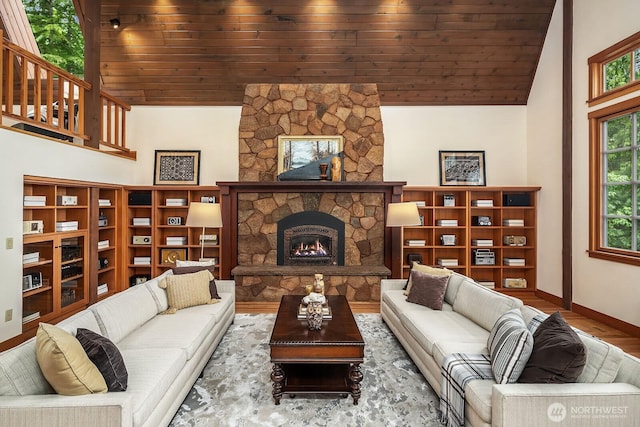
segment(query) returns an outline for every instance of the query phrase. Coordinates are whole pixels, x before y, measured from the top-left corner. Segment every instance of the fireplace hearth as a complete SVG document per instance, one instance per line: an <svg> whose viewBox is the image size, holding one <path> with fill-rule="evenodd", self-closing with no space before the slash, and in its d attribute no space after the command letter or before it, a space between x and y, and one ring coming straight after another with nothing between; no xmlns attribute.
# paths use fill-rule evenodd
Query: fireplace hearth
<svg viewBox="0 0 640 427"><path fill-rule="evenodd" d="M316 211L305 211L289 215L277 222L277 265L344 265L344 222L337 218L325 213Z"/></svg>

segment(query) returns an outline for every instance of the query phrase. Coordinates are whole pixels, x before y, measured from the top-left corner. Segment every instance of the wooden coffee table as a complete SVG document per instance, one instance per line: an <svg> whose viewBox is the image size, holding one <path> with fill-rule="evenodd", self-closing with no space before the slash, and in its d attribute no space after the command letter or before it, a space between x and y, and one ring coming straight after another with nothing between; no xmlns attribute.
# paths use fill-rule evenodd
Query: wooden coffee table
<svg viewBox="0 0 640 427"><path fill-rule="evenodd" d="M359 366L364 360L364 341L358 328L346 298L341 295L328 297L328 303L332 311L332 320L323 320L322 328L317 331L309 331L306 319L297 320L297 311L303 295L286 295L282 298L270 341L271 361L274 365L271 374L275 404L279 404L283 393L289 393L293 398L296 394L327 393L351 395L356 406L361 395L360 383L363 377Z"/></svg>

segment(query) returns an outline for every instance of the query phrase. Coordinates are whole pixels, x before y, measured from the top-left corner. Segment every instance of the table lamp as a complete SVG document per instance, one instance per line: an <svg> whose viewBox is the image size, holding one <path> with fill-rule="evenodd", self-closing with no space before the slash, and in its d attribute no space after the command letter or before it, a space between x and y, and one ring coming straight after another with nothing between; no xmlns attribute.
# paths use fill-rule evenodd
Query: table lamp
<svg viewBox="0 0 640 427"><path fill-rule="evenodd" d="M222 222L220 204L218 203L210 203L192 202L189 207L186 222L186 227L202 227L202 234L200 238L201 249L200 260L204 259L204 242L205 228L220 228L223 226Z"/></svg>

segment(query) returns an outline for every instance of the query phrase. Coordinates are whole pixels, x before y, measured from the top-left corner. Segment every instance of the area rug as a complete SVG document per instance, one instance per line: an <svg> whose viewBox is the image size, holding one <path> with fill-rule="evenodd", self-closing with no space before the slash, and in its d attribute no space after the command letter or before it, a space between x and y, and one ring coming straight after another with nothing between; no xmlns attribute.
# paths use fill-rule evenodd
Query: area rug
<svg viewBox="0 0 640 427"><path fill-rule="evenodd" d="M172 421L171 426L346 426L440 426L438 419L438 398L389 329L382 321L379 314L356 314L355 317L365 341L365 361L361 368L363 373L362 392L358 405L353 405L352 397L344 398L328 395L314 395L291 398L284 394L280 405L274 405L270 376L272 364L269 359L269 340L275 319L275 314L238 314L205 368L203 377L197 381Z"/></svg>

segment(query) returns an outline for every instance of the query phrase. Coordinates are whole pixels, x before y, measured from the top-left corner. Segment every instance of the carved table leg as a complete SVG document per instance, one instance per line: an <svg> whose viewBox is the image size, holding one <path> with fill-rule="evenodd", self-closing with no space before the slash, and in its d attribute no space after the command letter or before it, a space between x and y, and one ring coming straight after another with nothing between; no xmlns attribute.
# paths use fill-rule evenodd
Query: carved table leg
<svg viewBox="0 0 640 427"><path fill-rule="evenodd" d="M349 372L349 381L351 389L351 393L353 400L354 405L357 405L359 399L361 395L361 390L360 383L363 379L363 375L360 369L359 363L354 363L350 365Z"/></svg>
<svg viewBox="0 0 640 427"><path fill-rule="evenodd" d="M272 393L276 405L279 405L283 392L283 386L285 375L281 365L277 363L273 366L271 375L271 379L273 382L273 386L272 384L273 389Z"/></svg>

